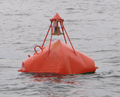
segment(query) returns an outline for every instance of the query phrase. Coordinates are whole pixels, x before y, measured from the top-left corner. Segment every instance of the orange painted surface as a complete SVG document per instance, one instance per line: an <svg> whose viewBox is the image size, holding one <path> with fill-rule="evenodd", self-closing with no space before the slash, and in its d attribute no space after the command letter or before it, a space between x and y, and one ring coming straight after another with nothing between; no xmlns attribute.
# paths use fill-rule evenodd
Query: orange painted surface
<svg viewBox="0 0 120 97"><path fill-rule="evenodd" d="M24 61L23 61L21 69L19 70L18 71L26 73L26 72L39 73L54 73L67 75L68 74L76 74L87 73L91 73L95 72L98 67L95 67L94 60L82 53L77 50L75 50L69 37L65 28L63 24L63 20L59 15L57 12L54 17L51 20L50 18L51 23L48 30L42 45L42 47L41 47L38 45L37 45L34 47L35 53L33 56L28 55L29 58ZM62 32L64 37L65 43L60 41L61 40L56 40L52 42L52 37L54 28L56 27L57 29L57 33L58 37L60 35L59 32L58 28L61 28L58 26L58 22L61 27ZM48 46L44 47L44 44L50 31L51 29L51 35L50 42ZM71 47L68 45L66 40L65 33L70 43ZM41 50L38 52L36 51L36 47L39 47Z"/></svg>
<svg viewBox="0 0 120 97"><path fill-rule="evenodd" d="M64 75L71 74L78 74L90 72L94 72L96 70L94 62L94 60L82 53L77 50L75 50L76 52L76 56L74 53L71 47L64 43L59 40L56 40L52 42L51 45L50 50L50 54L48 51L49 45L44 48L43 51L41 50L37 53L36 53L23 62L22 67L19 71L23 72L27 72L42 73L51 73L66 74Z"/></svg>
<svg viewBox="0 0 120 97"><path fill-rule="evenodd" d="M63 20L59 15L57 12L55 15L51 20Z"/></svg>

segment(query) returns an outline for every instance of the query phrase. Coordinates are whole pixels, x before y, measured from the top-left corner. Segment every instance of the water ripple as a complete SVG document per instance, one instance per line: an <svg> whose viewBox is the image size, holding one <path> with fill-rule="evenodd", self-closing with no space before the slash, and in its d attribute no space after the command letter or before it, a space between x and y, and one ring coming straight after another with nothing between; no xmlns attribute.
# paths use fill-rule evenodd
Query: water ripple
<svg viewBox="0 0 120 97"><path fill-rule="evenodd" d="M120 22L120 1L118 0L115 1L111 0L76 0L72 1L64 0L56 0L58 1L52 0L1 0L0 3L0 63L0 97L44 97L104 97L119 97L120 75L120 41L120 26L119 28ZM65 76L61 75L53 75L55 76L40 74L27 74L16 72L21 66L22 61L26 59L28 54L34 54L34 46L37 44L41 45L47 32L50 23L49 19L50 19L54 16L57 11L60 15L62 19L63 17L65 27L74 46L74 47L81 51L95 60L95 64L99 67L95 74L85 74L69 75ZM46 44L49 44L50 37L46 40Z"/></svg>

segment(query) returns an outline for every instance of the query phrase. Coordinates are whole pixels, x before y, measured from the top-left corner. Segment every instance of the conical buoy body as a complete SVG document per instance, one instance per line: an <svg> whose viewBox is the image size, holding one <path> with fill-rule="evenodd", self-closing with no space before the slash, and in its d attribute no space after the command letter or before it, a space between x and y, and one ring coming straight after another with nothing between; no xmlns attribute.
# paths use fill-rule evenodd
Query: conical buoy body
<svg viewBox="0 0 120 97"><path fill-rule="evenodd" d="M32 56L29 55L29 58L24 61L23 61L21 69L19 70L18 71L26 73L28 72L33 73L54 73L66 75L69 74L74 74L89 73L93 73L99 68L95 67L94 60L82 53L75 49L74 48L71 41L63 24L63 22L64 20L60 17L58 13L56 13L56 14L51 20L50 18L51 23L48 30L44 40L42 46L36 45L34 48L35 52L36 53ZM52 42L52 35L55 35L53 34L57 35L63 35L65 42L66 43L59 41L61 40L56 40ZM50 31L51 29L51 33L50 42L48 46L44 47L44 44L48 35L48 34ZM68 39L71 46L67 45L67 44L66 35ZM41 50L38 52L36 51L36 47L39 47ZM62 34L61 34L59 24L61 27ZM55 28L55 33L53 33L53 31Z"/></svg>
<svg viewBox="0 0 120 97"><path fill-rule="evenodd" d="M23 72L27 72L42 73L54 73L67 75L68 74L75 74L88 73L95 72L96 69L95 68L94 60L82 53L77 50L75 50L76 52L76 56L74 53L71 47L68 45L64 43L59 40L56 40L51 43L50 53L50 55L48 51L49 45L47 46L42 50L41 50L37 53L30 57L26 60L23 62L22 67L19 71Z"/></svg>

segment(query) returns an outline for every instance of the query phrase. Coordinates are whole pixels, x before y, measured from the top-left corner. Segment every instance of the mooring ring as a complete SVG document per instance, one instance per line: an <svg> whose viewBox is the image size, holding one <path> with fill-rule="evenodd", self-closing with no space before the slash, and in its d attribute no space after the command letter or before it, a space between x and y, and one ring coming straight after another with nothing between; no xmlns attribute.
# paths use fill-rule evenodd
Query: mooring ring
<svg viewBox="0 0 120 97"><path fill-rule="evenodd" d="M43 52L43 48L41 46L37 45L34 47L35 54L36 53L37 53L36 47L39 47Z"/></svg>

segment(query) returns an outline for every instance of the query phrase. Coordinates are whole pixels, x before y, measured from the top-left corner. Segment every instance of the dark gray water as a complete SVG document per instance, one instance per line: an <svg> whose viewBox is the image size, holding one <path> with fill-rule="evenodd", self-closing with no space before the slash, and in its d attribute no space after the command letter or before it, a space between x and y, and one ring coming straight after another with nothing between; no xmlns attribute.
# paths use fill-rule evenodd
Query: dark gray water
<svg viewBox="0 0 120 97"><path fill-rule="evenodd" d="M0 97L119 97L120 93L120 0L0 0ZM21 67L22 60L23 61L26 59L28 54L32 55L34 52L33 48L36 44L41 45L47 32L50 23L49 19L50 19L58 12L64 20L64 24L66 29L73 44L74 48L80 51L94 59L95 63L99 68L95 74L81 75L75 75L47 77L43 77L32 74L24 74L16 71ZM53 40L57 38L63 40L63 35L58 37L53 37ZM46 45L50 42L48 37Z"/></svg>

